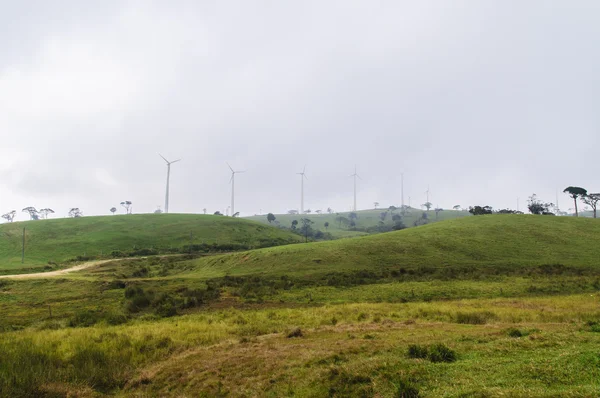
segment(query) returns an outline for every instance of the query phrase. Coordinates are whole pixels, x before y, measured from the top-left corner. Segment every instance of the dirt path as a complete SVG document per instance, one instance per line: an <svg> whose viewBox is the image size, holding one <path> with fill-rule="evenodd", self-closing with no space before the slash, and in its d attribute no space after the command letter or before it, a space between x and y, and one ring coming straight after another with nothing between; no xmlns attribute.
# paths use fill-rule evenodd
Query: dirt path
<svg viewBox="0 0 600 398"><path fill-rule="evenodd" d="M70 268L47 272L35 273L27 274L5 275L1 275L0 279L35 279L51 277L59 276L93 267L99 265L116 260L98 260L84 263Z"/></svg>

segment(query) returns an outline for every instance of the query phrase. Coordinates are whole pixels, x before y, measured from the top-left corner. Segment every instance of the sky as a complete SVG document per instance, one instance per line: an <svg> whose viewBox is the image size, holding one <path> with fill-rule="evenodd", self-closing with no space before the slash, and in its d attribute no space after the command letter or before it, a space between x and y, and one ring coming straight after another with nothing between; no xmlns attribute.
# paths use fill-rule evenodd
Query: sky
<svg viewBox="0 0 600 398"><path fill-rule="evenodd" d="M405 203L416 207L425 202L428 187L432 204L440 207L488 205L498 208L524 208L528 196L535 192L543 201L556 202L557 191L561 208L574 207L562 190L571 184L600 192L600 179L596 157L600 142L600 2L593 0L555 1L551 0L355 1L102 1L0 1L0 213L17 210L19 221L29 217L19 211L26 206L55 209L54 217L65 217L71 207L79 207L85 215L103 215L124 200L132 201L134 214L163 209L167 166L159 156L183 160L171 167L170 213L225 212L231 201L230 171L227 164L246 173L235 175L235 209L245 216L300 208L300 175L306 164L305 209L347 211L352 208L354 166L359 174L357 193L358 209L401 204L401 173L404 177Z"/></svg>

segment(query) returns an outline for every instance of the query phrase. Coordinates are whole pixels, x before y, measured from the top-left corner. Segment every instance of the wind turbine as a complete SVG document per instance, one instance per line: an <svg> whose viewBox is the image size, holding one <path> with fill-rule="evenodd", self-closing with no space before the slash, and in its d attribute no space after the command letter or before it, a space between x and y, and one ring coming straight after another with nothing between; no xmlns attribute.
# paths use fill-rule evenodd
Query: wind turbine
<svg viewBox="0 0 600 398"><path fill-rule="evenodd" d="M300 173L295 173L301 176L301 199L300 210L300 214L303 214L304 212L304 179L308 179L305 174L306 165L305 165L302 172Z"/></svg>
<svg viewBox="0 0 600 398"><path fill-rule="evenodd" d="M170 176L170 172L171 164L175 163L180 161L181 159L176 160L170 162L160 154L159 155L167 164L167 179L166 186L165 207L165 213L169 213L169 192Z"/></svg>
<svg viewBox="0 0 600 398"><path fill-rule="evenodd" d="M362 179L357 173L356 168L356 164L355 167L354 174L349 176L354 178L354 194L353 211L357 211L357 202L356 183L356 179L357 177L362 180Z"/></svg>
<svg viewBox="0 0 600 398"><path fill-rule="evenodd" d="M231 198L231 215L234 216L235 214L234 200L235 188L235 174L246 172L244 171L234 171L234 169L227 162L227 164L230 169L232 173L230 181L231 185L232 183Z"/></svg>
<svg viewBox="0 0 600 398"><path fill-rule="evenodd" d="M404 200L404 173L401 173L401 207L404 212L405 203Z"/></svg>

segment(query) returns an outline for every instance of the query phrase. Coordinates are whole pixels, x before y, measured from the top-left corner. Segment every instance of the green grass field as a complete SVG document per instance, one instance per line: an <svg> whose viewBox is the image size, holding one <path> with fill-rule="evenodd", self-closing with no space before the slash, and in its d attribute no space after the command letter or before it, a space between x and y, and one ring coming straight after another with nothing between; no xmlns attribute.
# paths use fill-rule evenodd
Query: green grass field
<svg viewBox="0 0 600 398"><path fill-rule="evenodd" d="M399 209L392 213L386 209L374 209L357 211L356 230L336 220L339 216L348 218L349 212L344 212L328 214L293 215L285 214L276 214L276 221L283 227L290 228L293 220L299 220L306 217L315 223L311 226L324 232L330 232L334 238L342 238L360 236L366 235L368 233L360 230L377 227L382 220L381 213L388 211L388 214L383 222L388 226L393 226L392 215L401 213ZM426 213L428 218L427 222L432 223L451 219L467 217L472 215L466 211L444 210L437 214L432 210ZM419 220L425 211L419 209L409 208L403 216L403 222L406 227L413 227L415 221ZM263 215L248 217L248 219L268 224L267 215ZM329 222L329 226L325 228L325 222Z"/></svg>
<svg viewBox="0 0 600 398"><path fill-rule="evenodd" d="M32 280L0 280L0 396L116 396L353 397L594 397L600 394L600 224L597 220L562 217L495 215L461 218L395 232L341 240L266 248L239 253L203 256L162 256L118 260L61 277Z"/></svg>
<svg viewBox="0 0 600 398"><path fill-rule="evenodd" d="M297 235L247 220L208 215L166 214L150 215L127 215L31 221L27 222L6 223L0 225L0 271L39 266L53 262L60 263L80 256L87 257L106 256L115 251L129 252L136 249L155 249L162 251L173 249L181 249L184 245L195 244L240 245L246 247L260 247L270 245L297 242L301 240ZM25 263L21 265L22 231L26 227Z"/></svg>

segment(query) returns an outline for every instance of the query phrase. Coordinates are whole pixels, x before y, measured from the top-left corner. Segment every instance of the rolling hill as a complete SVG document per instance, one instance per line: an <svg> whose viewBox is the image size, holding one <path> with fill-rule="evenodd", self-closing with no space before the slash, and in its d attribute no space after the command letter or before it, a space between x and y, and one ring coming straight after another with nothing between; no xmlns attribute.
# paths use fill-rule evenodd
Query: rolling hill
<svg viewBox="0 0 600 398"><path fill-rule="evenodd" d="M45 220L0 224L0 270L13 269L25 266L38 266L46 264L50 261L59 263L80 256L92 256L105 255L115 251L130 251L134 249L157 249L162 252L171 249L181 249L184 245L195 244L237 245L243 248L261 247L299 242L300 238L292 233L255 222L242 219L209 215L173 214L145 214ZM21 265L21 249L23 228L25 228L25 264Z"/></svg>
<svg viewBox="0 0 600 398"><path fill-rule="evenodd" d="M194 260L206 272L236 275L259 273L304 275L308 274L366 269L412 268L429 267L437 268L450 267L513 267L561 264L575 267L600 265L600 247L596 244L600 239L600 224L597 220L571 217L548 217L528 215L493 215L461 218L393 232L349 239L266 249Z"/></svg>
<svg viewBox="0 0 600 398"><path fill-rule="evenodd" d="M280 226L289 228L293 220L298 220L301 218L307 218L314 222L313 228L332 234L334 238L341 238L368 235L367 229L374 229L380 225L381 217L382 213L388 213L384 220L385 225L391 227L394 223L391 218L395 214L400 214L399 210L391 212L386 209L357 210L356 228L350 228L345 224L339 220L340 216L348 219L350 212L336 212L329 214L307 214L301 215L279 214L275 214L276 218L275 222ZM445 210L441 211L437 214L432 210L427 212L427 222L431 223L458 218L469 217L472 215L467 211ZM414 222L422 218L424 211L419 209L410 208L403 217L402 220L406 227L414 227ZM267 214L251 216L246 218L248 219L268 224ZM330 224L326 229L325 225L326 222Z"/></svg>

